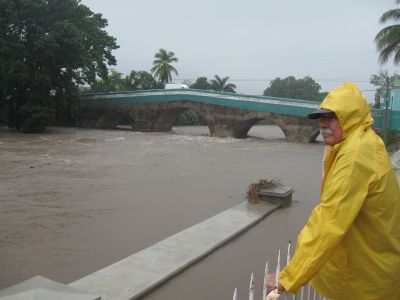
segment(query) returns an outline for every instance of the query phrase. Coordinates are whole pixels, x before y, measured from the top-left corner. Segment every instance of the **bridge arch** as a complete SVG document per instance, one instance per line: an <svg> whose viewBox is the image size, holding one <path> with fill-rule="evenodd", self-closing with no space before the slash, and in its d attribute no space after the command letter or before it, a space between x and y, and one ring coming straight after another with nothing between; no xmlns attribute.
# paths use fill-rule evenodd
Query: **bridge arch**
<svg viewBox="0 0 400 300"><path fill-rule="evenodd" d="M196 112L201 118L205 120L205 116L204 111L200 110L196 105L190 105L190 102L186 102L184 103L177 103L169 108L162 111L159 118L156 123L155 127L157 131L166 131L171 130L173 126L177 124L178 119L184 114L190 110Z"/></svg>
<svg viewBox="0 0 400 300"><path fill-rule="evenodd" d="M297 117L285 115L277 115L273 114L272 118L275 124L279 126L284 133L287 142L292 142L311 143L316 141L316 139L319 134L319 126L317 120L309 120L301 117Z"/></svg>
<svg viewBox="0 0 400 300"><path fill-rule="evenodd" d="M252 119L252 122L248 125L251 125L248 129L246 133L247 136L249 136L249 131L250 133L252 129L260 125L260 126L267 125L274 126L278 127L282 135L286 137L285 133L280 126L276 122L272 115L272 114L270 115L262 118L258 118ZM266 121L268 122L265 122Z"/></svg>
<svg viewBox="0 0 400 300"><path fill-rule="evenodd" d="M104 129L114 129L118 128L118 125L131 125L132 121L130 115L125 112L118 110L112 110L110 111L104 111L103 114L99 115L99 116L96 122L95 120L95 128ZM125 121L124 124L120 124L123 120Z"/></svg>

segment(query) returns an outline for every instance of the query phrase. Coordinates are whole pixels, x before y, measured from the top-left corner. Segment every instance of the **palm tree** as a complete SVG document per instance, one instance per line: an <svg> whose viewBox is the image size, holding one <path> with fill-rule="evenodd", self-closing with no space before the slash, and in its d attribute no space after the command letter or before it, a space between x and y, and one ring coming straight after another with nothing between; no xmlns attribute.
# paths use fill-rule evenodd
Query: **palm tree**
<svg viewBox="0 0 400 300"><path fill-rule="evenodd" d="M400 9L393 9L384 13L381 17L379 22L383 24L390 20L397 22L398 24L391 25L382 29L375 37L375 42L379 51L380 51L379 60L382 64L388 61L389 57L394 54L394 63L399 65L400 61L400 23L399 25L400 17ZM400 0L396 0L396 3L399 4Z"/></svg>
<svg viewBox="0 0 400 300"><path fill-rule="evenodd" d="M172 80L171 72L172 74L172 72L178 75L178 74L177 70L170 64L173 63L178 62L178 58L175 57L175 53L170 51L171 52L168 52L164 49L161 48L154 56L153 67L151 71L154 75L154 77L158 79L162 84L166 84Z"/></svg>
<svg viewBox="0 0 400 300"><path fill-rule="evenodd" d="M224 92L230 92L235 93L236 85L231 83L227 83L227 82L229 79L229 77L220 78L218 75L214 75L215 79L210 80L211 86L212 89L217 91Z"/></svg>

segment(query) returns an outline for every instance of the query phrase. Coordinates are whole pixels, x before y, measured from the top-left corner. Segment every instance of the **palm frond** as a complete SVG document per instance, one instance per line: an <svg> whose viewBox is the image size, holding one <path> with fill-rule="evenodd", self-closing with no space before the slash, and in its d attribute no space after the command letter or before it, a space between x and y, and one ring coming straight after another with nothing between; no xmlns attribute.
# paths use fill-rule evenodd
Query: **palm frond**
<svg viewBox="0 0 400 300"><path fill-rule="evenodd" d="M386 27L379 31L374 40L376 44L377 48L380 52L379 56L379 60L382 64L388 61L389 57L393 55L396 57L400 44L400 26L398 23L397 25L393 25ZM398 64L398 60L395 59L395 63Z"/></svg>
<svg viewBox="0 0 400 300"><path fill-rule="evenodd" d="M210 80L210 83L212 87L212 89L222 92L235 92L234 90L236 87L236 85L229 83L227 83L230 78L229 76L224 77L222 78L217 75L214 76L215 79Z"/></svg>
<svg viewBox="0 0 400 300"><path fill-rule="evenodd" d="M379 20L380 23L385 23L387 21L391 20L395 21L399 21L400 19L400 9L393 9L384 13Z"/></svg>
<svg viewBox="0 0 400 300"><path fill-rule="evenodd" d="M383 48L380 53L379 58L380 63L386 63L391 55L393 55L398 47L396 44L390 44Z"/></svg>
<svg viewBox="0 0 400 300"><path fill-rule="evenodd" d="M259 194L262 189L263 189L280 186L282 185L280 181L277 179L268 180L264 179L260 179L257 183L253 183L249 185L247 193L247 197L250 203L258 203L260 200Z"/></svg>
<svg viewBox="0 0 400 300"><path fill-rule="evenodd" d="M172 66L169 67L171 67L170 70L171 71L175 73L175 75L178 75L178 71Z"/></svg>
<svg viewBox="0 0 400 300"><path fill-rule="evenodd" d="M394 60L395 64L398 65L400 64L400 48L398 44L395 51Z"/></svg>
<svg viewBox="0 0 400 300"><path fill-rule="evenodd" d="M388 44L400 39L400 25L393 25L385 28L380 31L376 36L374 40L377 46L378 50L382 49L383 48Z"/></svg>

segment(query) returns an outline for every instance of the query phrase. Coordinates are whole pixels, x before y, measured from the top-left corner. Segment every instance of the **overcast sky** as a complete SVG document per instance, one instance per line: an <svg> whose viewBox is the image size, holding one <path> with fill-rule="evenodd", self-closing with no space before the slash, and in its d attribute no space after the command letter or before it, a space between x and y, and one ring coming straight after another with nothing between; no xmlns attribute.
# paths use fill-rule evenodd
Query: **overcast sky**
<svg viewBox="0 0 400 300"><path fill-rule="evenodd" d="M167 0L82 0L93 12L102 13L109 23L107 30L109 34L115 37L120 48L114 51L117 61L116 70L127 75L132 69L150 71L155 53L161 48L174 52L179 61L175 66L180 75L174 77L174 81L194 80L198 77L205 76L211 79L217 74L222 77L229 76L236 85L238 93L261 95L271 80L277 77L283 78L292 75L299 79L309 75L322 86L322 91L327 91L345 81L353 81L363 90L375 89L369 82L370 76L386 69L391 73L399 70L391 61L381 67L378 62L378 54L373 40L378 31L386 26L378 23L380 16L386 11L397 7L394 0L305 0L301 1L291 0ZM364 91L367 97L372 103L374 92Z"/></svg>

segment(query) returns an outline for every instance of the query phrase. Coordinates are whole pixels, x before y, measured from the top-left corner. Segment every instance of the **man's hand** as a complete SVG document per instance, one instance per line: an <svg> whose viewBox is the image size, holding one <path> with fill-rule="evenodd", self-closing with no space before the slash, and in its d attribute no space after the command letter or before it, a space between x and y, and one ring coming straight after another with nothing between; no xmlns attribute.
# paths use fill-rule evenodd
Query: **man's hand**
<svg viewBox="0 0 400 300"><path fill-rule="evenodd" d="M267 293L269 293L275 289L276 287L275 281L276 275L276 273L269 273L267 277Z"/></svg>
<svg viewBox="0 0 400 300"><path fill-rule="evenodd" d="M271 291L267 296L265 300L276 300L280 299L280 298L282 294L277 291L279 290L275 289Z"/></svg>
<svg viewBox="0 0 400 300"><path fill-rule="evenodd" d="M278 288L276 285L275 279L276 277L276 273L269 273L267 277L267 292L268 294L266 300L271 300L278 299L285 290L283 286L279 284Z"/></svg>

